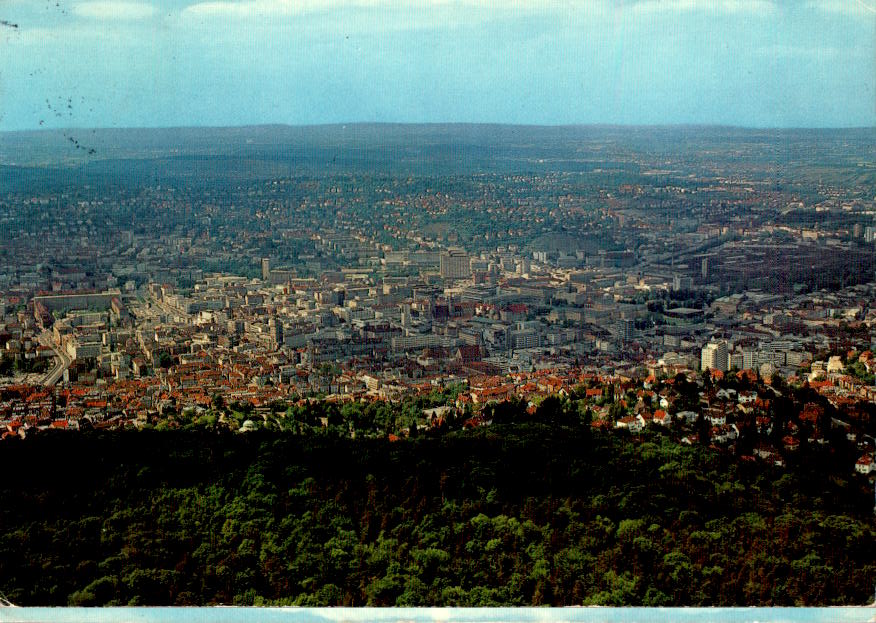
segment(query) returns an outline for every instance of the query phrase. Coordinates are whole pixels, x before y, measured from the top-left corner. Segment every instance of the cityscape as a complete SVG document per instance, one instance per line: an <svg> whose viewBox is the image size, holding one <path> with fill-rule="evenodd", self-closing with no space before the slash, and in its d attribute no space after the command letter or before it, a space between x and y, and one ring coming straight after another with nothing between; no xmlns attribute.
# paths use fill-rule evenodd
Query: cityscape
<svg viewBox="0 0 876 623"><path fill-rule="evenodd" d="M157 159L152 166L165 168L163 184L143 175L120 179L86 168L84 185L44 188L15 183L2 199L5 231L3 289L4 439L36 434L47 428L177 427L200 422L234 431L295 429L289 409L316 400L332 404L390 402L454 387L455 401L364 428L345 420L348 435L405 436L451 418L467 426L488 425L484 406L514 398L533 410L548 396L566 397L584 387L591 426L635 431L661 425L685 443L707 440L723 452L736 452L743 427L752 433L739 457L780 463L802 443L826 443L835 429L858 450L848 468L867 476L874 467L870 419L876 392L872 351L876 273L872 131L845 131L828 136L792 131L765 136L743 131L641 131L571 129L563 136L553 130L496 128L498 146L510 161L529 162L538 149L516 142L554 140L552 171L456 173L436 178L410 175L393 159L377 165L400 173L361 174L354 163L334 174L279 175L264 170L217 187L190 188L185 180L192 167L210 166L209 159ZM800 174L788 181L767 166L776 141L788 142L822 160L817 178ZM389 143L418 130L439 146L417 155L424 163L462 139L464 128L385 129ZM643 151L658 141L683 138L717 154L707 163ZM812 394L786 422L774 422L775 378ZM345 128L330 128L317 147L350 158ZM673 383L677 379L700 386L697 399L686 403ZM266 142L252 153L270 146L271 129L253 128L250 134ZM717 387L731 378L746 390ZM244 129L234 140L254 145Z"/></svg>
<svg viewBox="0 0 876 623"><path fill-rule="evenodd" d="M461 0L5 0L0 12L0 623L211 620L404 621L715 621L719 623L876 621L876 8L871 0Z"/></svg>

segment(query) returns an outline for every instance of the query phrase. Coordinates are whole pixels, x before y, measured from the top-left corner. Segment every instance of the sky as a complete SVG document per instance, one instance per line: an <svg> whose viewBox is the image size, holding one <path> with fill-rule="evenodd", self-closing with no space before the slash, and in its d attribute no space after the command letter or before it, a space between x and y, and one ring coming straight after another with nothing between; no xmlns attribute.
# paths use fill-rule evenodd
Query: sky
<svg viewBox="0 0 876 623"><path fill-rule="evenodd" d="M839 127L876 125L876 0L0 0L0 130L106 127L228 126L271 123L300 124L367 122L456 122L532 124L715 124L754 127Z"/></svg>

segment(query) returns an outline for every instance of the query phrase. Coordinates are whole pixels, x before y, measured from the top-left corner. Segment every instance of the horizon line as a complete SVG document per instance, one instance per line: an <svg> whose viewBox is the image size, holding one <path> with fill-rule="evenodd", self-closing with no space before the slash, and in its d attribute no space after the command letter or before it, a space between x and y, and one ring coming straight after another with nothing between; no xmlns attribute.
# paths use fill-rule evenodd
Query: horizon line
<svg viewBox="0 0 876 623"><path fill-rule="evenodd" d="M715 129L738 130L797 131L805 130L812 131L876 130L876 123L869 125L832 126L776 125L741 125L718 123L605 123L601 122L585 123L529 123L507 122L449 121L410 122L404 121L351 121L345 122L306 123L301 124L272 122L222 125L205 124L181 125L129 126L86 126L44 127L13 129L0 129L0 134L44 133L75 131L126 131L149 130L223 130L257 128L286 128L295 129L344 127L348 126L359 127L371 126L432 127L468 126L534 128L552 129L575 128L632 129Z"/></svg>

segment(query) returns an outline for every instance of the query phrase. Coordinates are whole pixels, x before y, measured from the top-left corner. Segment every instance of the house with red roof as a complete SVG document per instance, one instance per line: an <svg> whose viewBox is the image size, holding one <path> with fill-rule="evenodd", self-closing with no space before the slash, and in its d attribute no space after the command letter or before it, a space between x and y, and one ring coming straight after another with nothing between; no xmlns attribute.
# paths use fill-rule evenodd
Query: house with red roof
<svg viewBox="0 0 876 623"><path fill-rule="evenodd" d="M670 415L664 409L659 409L654 412L653 418L653 422L658 425L665 426L670 426L672 423L672 419Z"/></svg>
<svg viewBox="0 0 876 623"><path fill-rule="evenodd" d="M627 429L634 433L640 432L643 428L643 422L637 416L626 416L617 420L615 427L621 429Z"/></svg>

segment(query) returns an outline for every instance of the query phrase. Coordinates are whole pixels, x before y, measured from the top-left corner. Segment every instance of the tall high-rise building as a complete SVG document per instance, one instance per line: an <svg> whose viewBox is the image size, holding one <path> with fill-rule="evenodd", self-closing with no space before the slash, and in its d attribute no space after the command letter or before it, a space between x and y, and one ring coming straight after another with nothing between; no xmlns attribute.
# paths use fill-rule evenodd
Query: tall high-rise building
<svg viewBox="0 0 876 623"><path fill-rule="evenodd" d="M729 368L729 360L727 344L724 340L719 342L712 342L703 347L701 354L701 370L707 370L714 369L726 372Z"/></svg>
<svg viewBox="0 0 876 623"><path fill-rule="evenodd" d="M470 259L468 255L464 250L457 248L451 248L441 254L440 259L440 274L443 279L463 279L471 276Z"/></svg>
<svg viewBox="0 0 876 623"><path fill-rule="evenodd" d="M635 321L631 319L622 318L617 321L616 327L619 340L625 343L631 342L635 336Z"/></svg>
<svg viewBox="0 0 876 623"><path fill-rule="evenodd" d="M710 258L706 257L702 259L701 267L702 279L707 280L709 276L709 259Z"/></svg>
<svg viewBox="0 0 876 623"><path fill-rule="evenodd" d="M744 355L740 351L735 353L730 353L728 358L729 360L729 369L731 370L735 369L740 370L744 369Z"/></svg>
<svg viewBox="0 0 876 623"><path fill-rule="evenodd" d="M269 328L274 348L279 348L283 345L284 339L283 322L273 318L269 321Z"/></svg>
<svg viewBox="0 0 876 623"><path fill-rule="evenodd" d="M271 272L270 267L270 258L262 258L261 263L262 279L265 281L269 281Z"/></svg>

